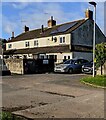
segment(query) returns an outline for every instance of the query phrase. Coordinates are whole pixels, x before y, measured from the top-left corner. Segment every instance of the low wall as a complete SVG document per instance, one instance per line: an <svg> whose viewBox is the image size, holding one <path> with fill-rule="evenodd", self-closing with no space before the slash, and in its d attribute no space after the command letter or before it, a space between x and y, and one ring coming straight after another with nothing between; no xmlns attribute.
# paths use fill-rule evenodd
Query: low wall
<svg viewBox="0 0 106 120"><path fill-rule="evenodd" d="M11 73L22 74L28 74L41 73L50 72L54 72L54 59L44 59L46 60L40 59L35 59L37 60L33 59L17 59L13 58L15 59L6 59L4 60L7 67L11 72Z"/></svg>
<svg viewBox="0 0 106 120"><path fill-rule="evenodd" d="M24 74L23 61L23 59L4 59L5 63L7 67L11 72L12 73L20 74Z"/></svg>
<svg viewBox="0 0 106 120"><path fill-rule="evenodd" d="M106 61L105 63L102 67L102 74L105 75L106 75ZM97 75L101 75L101 66L97 71Z"/></svg>

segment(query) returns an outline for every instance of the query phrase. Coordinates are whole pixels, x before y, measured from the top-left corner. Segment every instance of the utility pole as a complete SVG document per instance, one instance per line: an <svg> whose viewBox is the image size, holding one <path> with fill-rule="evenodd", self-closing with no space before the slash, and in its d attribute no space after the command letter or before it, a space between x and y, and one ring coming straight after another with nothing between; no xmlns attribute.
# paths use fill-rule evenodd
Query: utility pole
<svg viewBox="0 0 106 120"><path fill-rule="evenodd" d="M95 77L95 47L96 35L96 4L97 6L96 2L91 1L91 2L88 3L94 6L94 26L93 39L93 77Z"/></svg>

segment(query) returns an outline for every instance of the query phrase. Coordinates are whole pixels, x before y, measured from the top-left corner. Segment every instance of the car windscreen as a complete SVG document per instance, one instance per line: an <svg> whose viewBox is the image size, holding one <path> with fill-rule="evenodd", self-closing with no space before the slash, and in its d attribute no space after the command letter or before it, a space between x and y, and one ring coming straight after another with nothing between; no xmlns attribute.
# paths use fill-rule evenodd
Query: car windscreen
<svg viewBox="0 0 106 120"><path fill-rule="evenodd" d="M67 60L69 61L65 61L64 64L73 64L75 62L72 60Z"/></svg>

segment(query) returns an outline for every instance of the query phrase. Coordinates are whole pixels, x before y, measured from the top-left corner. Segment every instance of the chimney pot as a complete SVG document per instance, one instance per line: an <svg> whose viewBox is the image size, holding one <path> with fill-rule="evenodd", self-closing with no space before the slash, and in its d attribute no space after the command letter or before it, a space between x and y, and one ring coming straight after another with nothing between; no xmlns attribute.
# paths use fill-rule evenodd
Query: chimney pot
<svg viewBox="0 0 106 120"><path fill-rule="evenodd" d="M24 30L25 32L29 31L29 26L28 28L25 24Z"/></svg>
<svg viewBox="0 0 106 120"><path fill-rule="evenodd" d="M53 20L53 16L51 16L51 20Z"/></svg>

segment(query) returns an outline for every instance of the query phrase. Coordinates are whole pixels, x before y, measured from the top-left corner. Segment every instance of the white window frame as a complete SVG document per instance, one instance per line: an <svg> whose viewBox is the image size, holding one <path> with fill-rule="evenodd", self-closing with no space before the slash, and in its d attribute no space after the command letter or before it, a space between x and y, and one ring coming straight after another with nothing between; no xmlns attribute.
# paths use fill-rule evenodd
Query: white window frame
<svg viewBox="0 0 106 120"><path fill-rule="evenodd" d="M9 49L12 48L12 44L8 44L8 47Z"/></svg>
<svg viewBox="0 0 106 120"><path fill-rule="evenodd" d="M61 36L60 39L60 44L64 44L65 42L66 37L65 36Z"/></svg>
<svg viewBox="0 0 106 120"><path fill-rule="evenodd" d="M34 47L38 47L39 45L38 40L34 40Z"/></svg>
<svg viewBox="0 0 106 120"><path fill-rule="evenodd" d="M30 42L28 41L25 42L25 47L29 47L30 46Z"/></svg>

